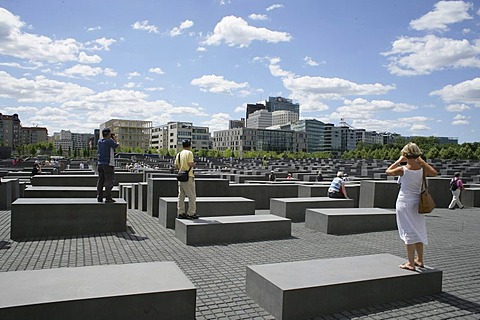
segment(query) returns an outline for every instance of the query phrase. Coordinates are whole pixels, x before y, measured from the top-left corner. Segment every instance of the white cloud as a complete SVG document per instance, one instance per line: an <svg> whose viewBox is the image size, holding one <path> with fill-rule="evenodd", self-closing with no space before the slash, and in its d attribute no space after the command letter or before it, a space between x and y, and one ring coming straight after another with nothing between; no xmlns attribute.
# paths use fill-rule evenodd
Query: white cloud
<svg viewBox="0 0 480 320"><path fill-rule="evenodd" d="M286 42L290 41L292 37L287 33L274 31L264 28L259 28L249 25L243 18L232 16L226 16L215 26L213 34L207 37L204 43L207 45L218 45L224 42L230 46L247 47L251 44L252 41L265 41L271 43Z"/></svg>
<svg viewBox="0 0 480 320"><path fill-rule="evenodd" d="M456 68L467 67L480 68L480 41L475 41L471 44L467 39L458 40L447 38L442 38L432 35L428 35L424 37L403 37L393 42L391 50L380 54L388 57L390 61L388 68L390 73L401 76L410 75L426 75L438 70L442 70L446 68Z"/></svg>
<svg viewBox="0 0 480 320"><path fill-rule="evenodd" d="M139 85L133 82L129 82L123 85L125 86L122 87L129 88L139 87Z"/></svg>
<svg viewBox="0 0 480 320"><path fill-rule="evenodd" d="M112 44L116 43L116 40L114 39L108 39L104 37L95 40L92 42L85 43L88 45L92 45L94 46L88 49L90 50L99 51L103 50L105 51L109 51Z"/></svg>
<svg viewBox="0 0 480 320"><path fill-rule="evenodd" d="M162 91L165 89L162 87L148 87L144 89L146 90L144 91L152 91L150 92L158 91Z"/></svg>
<svg viewBox="0 0 480 320"><path fill-rule="evenodd" d="M237 113L245 113L246 111L246 105L242 105L244 106L239 106L234 109L234 112Z"/></svg>
<svg viewBox="0 0 480 320"><path fill-rule="evenodd" d="M210 132L224 130L228 129L229 120L231 120L231 118L229 114L223 113L218 113L212 115L210 120L202 122L202 125L207 126L210 128Z"/></svg>
<svg viewBox="0 0 480 320"><path fill-rule="evenodd" d="M136 72L131 72L127 74L127 78L130 79L134 77L138 77L142 75L140 73L135 71Z"/></svg>
<svg viewBox="0 0 480 320"><path fill-rule="evenodd" d="M194 25L194 22L190 20L186 20L182 22L179 27L177 27L173 28L170 32L170 36L173 37L183 34L185 31L186 30L190 28Z"/></svg>
<svg viewBox="0 0 480 320"><path fill-rule="evenodd" d="M83 44L71 38L60 40L53 40L45 36L22 32L22 30L25 26L25 23L21 21L19 17L14 15L4 8L0 8L0 55L12 56L17 58L35 61L41 60L56 63L56 62L77 61L92 63L97 63L101 61L101 58L95 55L90 57L85 53L81 51Z"/></svg>
<svg viewBox="0 0 480 320"><path fill-rule="evenodd" d="M252 20L268 20L267 15L263 14L250 14L248 17Z"/></svg>
<svg viewBox="0 0 480 320"><path fill-rule="evenodd" d="M61 103L70 100L74 100L81 99L88 95L92 94L93 90L73 83L63 82L47 79L42 76L38 76L33 79L21 78L16 78L4 71L0 71L0 98L10 98L15 99L20 102L37 102L42 103L57 102Z"/></svg>
<svg viewBox="0 0 480 320"><path fill-rule="evenodd" d="M285 88L291 91L290 98L299 102L302 112L317 111L323 111L329 108L324 102L324 100L331 100L340 99L347 96L362 95L378 95L387 93L395 88L395 85L385 85L377 83L371 84L359 84L346 80L338 78L331 78L304 76L298 76L291 72L282 70L279 65L280 58L270 58L270 62L269 67L270 71L273 76L281 77Z"/></svg>
<svg viewBox="0 0 480 320"><path fill-rule="evenodd" d="M266 8L266 11L271 11L277 9L283 8L285 6L281 4L275 4L273 5L272 5Z"/></svg>
<svg viewBox="0 0 480 320"><path fill-rule="evenodd" d="M87 28L88 33L89 32L103 29L99 26L95 26L97 27L91 27Z"/></svg>
<svg viewBox="0 0 480 320"><path fill-rule="evenodd" d="M468 125L470 123L468 119L470 119L471 118L460 114L458 114L453 118L452 125Z"/></svg>
<svg viewBox="0 0 480 320"><path fill-rule="evenodd" d="M102 74L111 77L113 77L117 75L117 73L111 69L107 68L108 69L103 69L99 67L93 67L86 65L76 65L72 67L67 69L60 73L56 73L59 75L71 76L92 77L97 76Z"/></svg>
<svg viewBox="0 0 480 320"><path fill-rule="evenodd" d="M164 72L161 68L157 67L153 68L151 68L150 67L149 72L154 73L161 75L165 74L164 73Z"/></svg>
<svg viewBox="0 0 480 320"><path fill-rule="evenodd" d="M415 124L411 126L410 129L411 132L415 132L417 133L421 131L425 131L432 130L430 129L432 128L425 124Z"/></svg>
<svg viewBox="0 0 480 320"><path fill-rule="evenodd" d="M307 65L312 66L319 66L320 64L311 58L312 57L307 56L304 58L304 62L305 61ZM323 63L324 65L324 62Z"/></svg>
<svg viewBox="0 0 480 320"><path fill-rule="evenodd" d="M470 107L464 104L452 104L445 107L445 110L449 112L460 112L465 111L470 109Z"/></svg>
<svg viewBox="0 0 480 320"><path fill-rule="evenodd" d="M417 109L417 107L403 103L395 103L391 101L385 100L375 100L369 101L362 98L358 98L353 100L344 100L344 106L337 108L336 112L344 117L347 117L351 119L368 119L373 117L375 112L383 111L404 112L408 112Z"/></svg>
<svg viewBox="0 0 480 320"><path fill-rule="evenodd" d="M233 91L241 89L248 88L248 82L239 83L232 81L226 80L223 76L213 75L204 75L204 76L192 80L190 85L198 86L201 91L205 92L220 93L229 94L233 94Z"/></svg>
<svg viewBox="0 0 480 320"><path fill-rule="evenodd" d="M480 107L480 78L474 78L476 79L469 80L453 85L448 85L441 89L430 92L430 95L438 95L446 102L474 104L476 107Z"/></svg>
<svg viewBox="0 0 480 320"><path fill-rule="evenodd" d="M149 25L149 21L148 20L145 20L141 21L137 21L133 24L131 25L133 29L138 30L147 31L148 33L152 33L152 32L157 34L159 33L158 29L159 28L154 25Z"/></svg>
<svg viewBox="0 0 480 320"><path fill-rule="evenodd" d="M204 47L199 47L195 50L198 52L205 52L208 50Z"/></svg>
<svg viewBox="0 0 480 320"><path fill-rule="evenodd" d="M84 52L80 52L78 61L82 63L87 63L91 64L95 63L99 63L103 60L97 55L89 56Z"/></svg>
<svg viewBox="0 0 480 320"><path fill-rule="evenodd" d="M440 1L435 4L434 9L418 19L410 21L410 28L417 30L434 30L447 31L448 29L447 25L471 19L473 18L468 13L469 9L473 8L473 4L462 1Z"/></svg>

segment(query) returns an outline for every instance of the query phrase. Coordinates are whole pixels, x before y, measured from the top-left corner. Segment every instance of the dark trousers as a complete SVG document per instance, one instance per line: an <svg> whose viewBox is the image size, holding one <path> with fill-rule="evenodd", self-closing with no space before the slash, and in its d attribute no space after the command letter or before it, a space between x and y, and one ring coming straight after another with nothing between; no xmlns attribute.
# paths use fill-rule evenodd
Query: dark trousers
<svg viewBox="0 0 480 320"><path fill-rule="evenodd" d="M328 197L333 198L345 198L344 194L340 192L328 192Z"/></svg>
<svg viewBox="0 0 480 320"><path fill-rule="evenodd" d="M112 199L111 191L113 187L114 183L114 168L115 167L103 164L99 164L98 166L98 170L97 193L97 198L102 199L105 197L107 199ZM105 187L105 193L103 190Z"/></svg>

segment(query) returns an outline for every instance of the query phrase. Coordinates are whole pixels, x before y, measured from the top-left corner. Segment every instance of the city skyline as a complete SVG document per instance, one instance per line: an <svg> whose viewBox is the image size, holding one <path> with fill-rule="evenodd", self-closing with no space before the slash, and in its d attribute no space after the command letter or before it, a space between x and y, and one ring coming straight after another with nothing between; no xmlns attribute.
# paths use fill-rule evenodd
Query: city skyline
<svg viewBox="0 0 480 320"><path fill-rule="evenodd" d="M148 120L157 126L173 121L191 122L199 126L208 126L211 132L228 129L229 121L245 117L245 105L265 101L268 97L282 96L300 104L300 119L314 119L338 125L342 117L355 128L381 132L393 132L406 136L441 136L458 137L459 143L480 141L480 134L474 122L480 116L480 4L470 1L333 1L262 1L248 2L236 0L126 1L16 1L0 0L0 114L19 114L23 126L46 126L50 135L58 131L91 132L109 119Z"/></svg>

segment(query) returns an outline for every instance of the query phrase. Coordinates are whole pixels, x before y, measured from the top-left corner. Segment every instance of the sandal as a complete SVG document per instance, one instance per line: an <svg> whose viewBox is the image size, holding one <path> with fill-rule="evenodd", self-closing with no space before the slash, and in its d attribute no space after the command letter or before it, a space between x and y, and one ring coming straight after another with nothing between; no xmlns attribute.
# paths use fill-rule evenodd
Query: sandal
<svg viewBox="0 0 480 320"><path fill-rule="evenodd" d="M412 271L416 271L416 269L413 265L413 267L409 265L408 266L408 262L404 262L406 263L399 265L399 268Z"/></svg>
<svg viewBox="0 0 480 320"><path fill-rule="evenodd" d="M415 262L415 266L420 268L424 268L425 267L423 263L422 264L416 261Z"/></svg>

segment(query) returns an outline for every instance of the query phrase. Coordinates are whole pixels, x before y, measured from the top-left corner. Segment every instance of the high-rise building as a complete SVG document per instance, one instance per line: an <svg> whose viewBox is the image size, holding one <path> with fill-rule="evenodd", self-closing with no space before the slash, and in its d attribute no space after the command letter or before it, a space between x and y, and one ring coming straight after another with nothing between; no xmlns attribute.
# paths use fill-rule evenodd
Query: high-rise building
<svg viewBox="0 0 480 320"><path fill-rule="evenodd" d="M31 144L35 144L48 141L48 132L47 128L43 127L24 127L22 126L20 130L20 144L24 145Z"/></svg>
<svg viewBox="0 0 480 320"><path fill-rule="evenodd" d="M263 129L272 126L272 113L266 110L262 109L258 110L251 114L247 121L246 127L249 128Z"/></svg>
<svg viewBox="0 0 480 320"><path fill-rule="evenodd" d="M306 152L306 134L303 132L298 132L282 130L274 130L247 128L236 128L232 129L219 131L214 132L214 138L213 147L218 150L223 151L227 149L237 152L241 155L244 152L250 151L301 152Z"/></svg>
<svg viewBox="0 0 480 320"><path fill-rule="evenodd" d="M254 104L247 104L246 111L246 118L248 121L249 116L255 112L255 111L262 110L266 109L266 105L261 103L258 103Z"/></svg>
<svg viewBox="0 0 480 320"><path fill-rule="evenodd" d="M151 121L131 120L116 119L112 119L100 125L100 132L106 127L110 128L111 132L116 134L116 135L121 147L140 148L145 151L149 148L150 144L151 137L152 123Z"/></svg>
<svg viewBox="0 0 480 320"><path fill-rule="evenodd" d="M290 111L295 113L299 115L299 107L300 107L298 103L292 103L294 102L290 99L285 98L281 97L269 97L269 99L266 103L266 109L271 112L273 112L283 110Z"/></svg>
<svg viewBox="0 0 480 320"><path fill-rule="evenodd" d="M318 120L314 119L304 119L290 125L291 130L298 132L305 132L307 137L307 152L311 152L332 151L332 128L335 126L332 124L326 124Z"/></svg>
<svg viewBox="0 0 480 320"><path fill-rule="evenodd" d="M245 118L241 118L240 120L229 120L229 129L238 128L239 128L245 127Z"/></svg>
<svg viewBox="0 0 480 320"><path fill-rule="evenodd" d="M299 119L299 114L292 111L284 110L280 110L272 112L272 126L281 126L286 124L293 123L297 122Z"/></svg>
<svg viewBox="0 0 480 320"><path fill-rule="evenodd" d="M195 126L190 122L168 122L167 124L153 128L152 130L151 147L158 149L162 149L171 150L169 149L179 150L182 144L182 140L187 139L191 140L193 150L194 149L212 149L212 142L208 127Z"/></svg>
<svg viewBox="0 0 480 320"><path fill-rule="evenodd" d="M21 138L20 133L21 123L18 114L8 115L4 115L0 113L0 143L7 147L14 149L21 144Z"/></svg>

